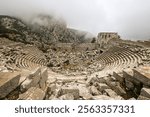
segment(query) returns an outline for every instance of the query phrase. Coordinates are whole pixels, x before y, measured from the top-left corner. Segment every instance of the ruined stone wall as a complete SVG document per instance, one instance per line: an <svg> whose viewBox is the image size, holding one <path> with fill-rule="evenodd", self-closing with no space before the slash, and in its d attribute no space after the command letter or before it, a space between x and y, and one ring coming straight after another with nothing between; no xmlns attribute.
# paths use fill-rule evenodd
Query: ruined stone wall
<svg viewBox="0 0 150 117"><path fill-rule="evenodd" d="M47 68L36 68L31 71L27 70L23 70L19 72L1 72L0 75L0 99L11 99L28 100L36 100L36 99L40 100L44 99L47 91L47 85L48 75Z"/></svg>
<svg viewBox="0 0 150 117"><path fill-rule="evenodd" d="M97 43L99 43L101 48L102 46L106 45L110 40L114 39L112 40L116 39L114 40L120 39L120 35L119 37L118 33L112 32L101 32L103 33L99 33L97 39Z"/></svg>

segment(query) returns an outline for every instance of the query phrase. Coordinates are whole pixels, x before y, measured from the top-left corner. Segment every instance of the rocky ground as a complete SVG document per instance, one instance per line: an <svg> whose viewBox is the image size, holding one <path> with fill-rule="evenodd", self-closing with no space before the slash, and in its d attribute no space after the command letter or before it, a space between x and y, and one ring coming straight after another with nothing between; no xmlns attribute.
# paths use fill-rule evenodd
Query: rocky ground
<svg viewBox="0 0 150 117"><path fill-rule="evenodd" d="M19 20L10 17L2 16L0 19L0 88L0 99L45 99L49 100L53 99L74 100L87 100L91 99L93 100L104 99L109 100L113 99L117 100L142 99L150 99L150 74L150 51L149 42L138 42L126 41L122 40L110 42L106 47L100 48L98 43L79 43L78 39L79 35L77 37L76 33L70 33L64 24L60 26L56 23L52 23L53 30L48 37L51 37L54 32L60 37L62 33L71 36L73 43L60 43L60 40L52 44L52 43L46 42L44 38L41 33L44 29L48 31L52 30L41 27L39 34L36 30L31 29ZM61 39L68 38L63 36ZM5 92L5 88L9 89ZM23 31L18 30L23 28ZM42 35L39 38L38 35ZM3 79L7 79L7 81ZM53 39L57 40L56 38Z"/></svg>

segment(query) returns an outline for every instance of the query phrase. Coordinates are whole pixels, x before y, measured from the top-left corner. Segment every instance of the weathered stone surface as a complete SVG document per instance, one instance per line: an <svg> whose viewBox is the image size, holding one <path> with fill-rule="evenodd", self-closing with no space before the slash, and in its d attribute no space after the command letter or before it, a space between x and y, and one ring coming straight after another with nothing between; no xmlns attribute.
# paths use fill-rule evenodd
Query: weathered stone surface
<svg viewBox="0 0 150 117"><path fill-rule="evenodd" d="M56 89L58 89L58 86L55 84L49 84L47 91L48 95L55 94L56 93Z"/></svg>
<svg viewBox="0 0 150 117"><path fill-rule="evenodd" d="M57 78L51 78L47 80L47 84L52 84L57 82Z"/></svg>
<svg viewBox="0 0 150 117"><path fill-rule="evenodd" d="M63 95L58 98L61 100L74 100L75 99L73 94L72 93L68 93L68 94Z"/></svg>
<svg viewBox="0 0 150 117"><path fill-rule="evenodd" d="M114 81L113 82L107 81L106 81L107 85L112 89L114 90L112 91L115 91L118 95L122 96L126 95L126 93L124 89L120 87L119 83Z"/></svg>
<svg viewBox="0 0 150 117"><path fill-rule="evenodd" d="M124 71L123 72L123 76L125 79L126 80L127 80L137 85L140 85L140 83L135 77L134 79L134 75L133 70L129 69Z"/></svg>
<svg viewBox="0 0 150 117"><path fill-rule="evenodd" d="M145 85L148 86L150 86L150 67L145 67L141 68L132 70L134 71L134 77Z"/></svg>
<svg viewBox="0 0 150 117"><path fill-rule="evenodd" d="M97 96L92 96L92 99L95 100L114 100L114 98L104 95L99 95Z"/></svg>
<svg viewBox="0 0 150 117"><path fill-rule="evenodd" d="M29 75L25 81L21 84L20 88L22 92L23 92L30 88L31 87L35 87L39 82L41 78L41 74L40 71L41 73L40 68L37 69L33 72L30 74Z"/></svg>
<svg viewBox="0 0 150 117"><path fill-rule="evenodd" d="M41 69L41 78L39 83L39 87L44 91L46 87L46 82L48 78L48 72L46 67L45 69Z"/></svg>
<svg viewBox="0 0 150 117"><path fill-rule="evenodd" d="M39 75L40 71L41 73L41 69L42 68L38 67L36 68L32 71L31 72L28 77L28 79L32 79L36 76Z"/></svg>
<svg viewBox="0 0 150 117"><path fill-rule="evenodd" d="M93 95L97 95L101 94L97 89L95 86L90 86L89 89L91 94Z"/></svg>
<svg viewBox="0 0 150 117"><path fill-rule="evenodd" d="M56 98L56 97L53 93L53 95L48 96L50 95L46 95L46 100L52 100Z"/></svg>
<svg viewBox="0 0 150 117"><path fill-rule="evenodd" d="M105 89L109 89L111 88L107 85L103 83L98 83L98 88L100 92L104 91Z"/></svg>
<svg viewBox="0 0 150 117"><path fill-rule="evenodd" d="M16 88L18 87L20 78L20 74L17 72L9 73L11 72L7 72L5 73L0 73L0 98L4 98L6 96L12 91Z"/></svg>
<svg viewBox="0 0 150 117"><path fill-rule="evenodd" d="M105 91L110 97L114 98L118 96L116 92L115 92L111 89L105 89Z"/></svg>
<svg viewBox="0 0 150 117"><path fill-rule="evenodd" d="M82 86L80 87L79 85L78 89L79 87L79 96L81 96L84 100L88 100L92 99L92 94L91 96L90 92L87 87Z"/></svg>
<svg viewBox="0 0 150 117"><path fill-rule="evenodd" d="M43 100L45 96L45 92L39 88L35 87L32 87L29 89L24 93L19 96L19 100Z"/></svg>
<svg viewBox="0 0 150 117"><path fill-rule="evenodd" d="M86 84L85 80L77 80L77 83L84 84Z"/></svg>
<svg viewBox="0 0 150 117"><path fill-rule="evenodd" d="M72 88L64 87L62 88L61 89L60 95L61 94L62 95L71 93L74 97L74 99L78 99L79 97L79 89L77 88Z"/></svg>
<svg viewBox="0 0 150 117"><path fill-rule="evenodd" d="M99 82L99 79L95 77L89 77L86 82L87 86L92 85L96 82Z"/></svg>
<svg viewBox="0 0 150 117"><path fill-rule="evenodd" d="M99 95L99 91L104 95L109 95L104 91L110 88L118 94L120 95L124 95L124 91L121 89L126 89L127 95L128 95L126 99L134 97L137 98L140 94L141 88L146 85L149 86L148 83L149 81L142 78L143 76L147 78L149 77L145 75L145 70L141 71L140 69L135 69L143 75L138 78L134 77L131 69L140 67L144 65L149 66L150 64L150 45L149 41L137 41L122 40L117 33L112 33L107 32L98 34L98 38L93 38L89 35L87 40L84 32L81 32L76 30L67 28L67 24L62 21L53 21L57 19L50 16L39 15L37 18L44 18L51 25L43 26L37 25L37 30L32 30L32 24L30 27L22 22L16 18L12 18L8 16L0 16L0 72L15 71L21 71L21 77L19 83L22 86L18 87L17 93L21 93L33 87L38 87L44 91L48 93L46 99L50 99L51 96L55 99L59 99L60 96L64 100L70 93L65 94L61 95L62 89L63 87L71 88L75 85L75 88L79 89L80 95L78 99L90 99L92 95ZM126 78L126 82L122 74L122 70L126 70L128 67L132 73L128 72L124 75ZM45 83L47 78L46 68L43 69L43 65L48 68L48 79L51 79ZM105 85L108 79L110 82L106 84L110 87L98 85L103 82ZM117 96L112 99L120 99L121 97ZM16 94L14 89L14 93L10 92L12 96ZM46 91L48 85L49 87L48 92ZM22 72L26 71L23 76ZM121 83L116 85L115 82ZM146 72L147 75L150 72ZM22 92L20 92L20 87ZM98 39L102 38L102 40Z"/></svg>
<svg viewBox="0 0 150 117"><path fill-rule="evenodd" d="M133 90L134 88L134 84L131 82L127 80L125 80L125 85L127 90Z"/></svg>
<svg viewBox="0 0 150 117"><path fill-rule="evenodd" d="M115 98L114 96L114 100L124 100L124 98L120 96L116 96Z"/></svg>
<svg viewBox="0 0 150 117"><path fill-rule="evenodd" d="M126 93L126 92L123 88L118 85L117 85L115 89L115 92L121 96L125 97Z"/></svg>
<svg viewBox="0 0 150 117"><path fill-rule="evenodd" d="M137 100L134 98L130 98L127 100Z"/></svg>
<svg viewBox="0 0 150 117"><path fill-rule="evenodd" d="M113 72L113 75L121 84L124 83L125 79L124 80L123 74L119 74L115 72Z"/></svg>
<svg viewBox="0 0 150 117"><path fill-rule="evenodd" d="M137 100L150 100L150 98L145 97L140 95Z"/></svg>
<svg viewBox="0 0 150 117"><path fill-rule="evenodd" d="M141 90L141 94L140 95L145 97L150 98L150 88L142 88Z"/></svg>
<svg viewBox="0 0 150 117"><path fill-rule="evenodd" d="M106 83L105 79L102 77L103 78L99 78L98 81L100 83Z"/></svg>

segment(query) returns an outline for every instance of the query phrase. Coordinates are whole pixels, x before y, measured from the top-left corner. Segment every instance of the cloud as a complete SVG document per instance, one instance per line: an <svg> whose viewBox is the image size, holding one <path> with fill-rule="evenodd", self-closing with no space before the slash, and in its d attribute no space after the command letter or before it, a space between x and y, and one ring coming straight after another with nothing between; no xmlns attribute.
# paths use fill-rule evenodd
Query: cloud
<svg viewBox="0 0 150 117"><path fill-rule="evenodd" d="M119 33L123 38L130 39L141 39L150 38L150 1L148 0L0 0L0 12L1 16L3 14L17 16L21 17L26 20L30 20L35 15L39 13L50 14L55 14L56 17L63 17L66 21L69 27L78 29L88 31L96 35L100 32L109 31L119 32Z"/></svg>

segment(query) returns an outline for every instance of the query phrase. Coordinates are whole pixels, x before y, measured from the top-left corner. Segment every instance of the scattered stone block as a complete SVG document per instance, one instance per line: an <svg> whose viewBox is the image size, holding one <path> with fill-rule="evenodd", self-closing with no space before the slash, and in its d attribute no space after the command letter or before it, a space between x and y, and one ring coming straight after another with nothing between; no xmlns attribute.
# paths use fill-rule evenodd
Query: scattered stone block
<svg viewBox="0 0 150 117"><path fill-rule="evenodd" d="M31 87L36 87L38 85L41 78L41 68L36 68L34 71L30 72L31 73L27 76L25 77L27 77L25 81L21 83L20 88L21 92L25 92L27 90Z"/></svg>
<svg viewBox="0 0 150 117"><path fill-rule="evenodd" d="M89 77L86 82L87 86L93 85L95 82L99 82L99 79L95 77Z"/></svg>
<svg viewBox="0 0 150 117"><path fill-rule="evenodd" d="M126 94L125 90L124 89L120 87L119 83L112 81L114 82L106 81L107 85L114 91L119 95L121 96L125 96Z"/></svg>
<svg viewBox="0 0 150 117"><path fill-rule="evenodd" d="M116 100L124 100L124 98L120 96L117 96L113 98Z"/></svg>
<svg viewBox="0 0 150 117"><path fill-rule="evenodd" d="M100 92L99 92L95 86L90 86L89 89L91 94L94 95L100 95L102 93Z"/></svg>
<svg viewBox="0 0 150 117"><path fill-rule="evenodd" d="M133 70L129 69L124 71L123 72L123 77L127 80L131 82L136 85L140 85L140 83L134 76Z"/></svg>
<svg viewBox="0 0 150 117"><path fill-rule="evenodd" d="M74 99L78 99L79 97L79 89L78 88L74 88L62 87L61 90L60 94L62 95L71 93L72 95L73 93Z"/></svg>
<svg viewBox="0 0 150 117"><path fill-rule="evenodd" d="M18 87L20 78L20 74L17 72L9 73L11 72L6 72L4 73L0 73L0 99L5 97L6 96L12 91L16 88Z"/></svg>
<svg viewBox="0 0 150 117"><path fill-rule="evenodd" d="M78 89L79 87L79 96L83 98L84 100L88 100L92 99L92 94L91 96L90 92L87 87L82 86L80 87L79 85Z"/></svg>
<svg viewBox="0 0 150 117"><path fill-rule="evenodd" d="M75 81L74 79L68 79L70 78L66 79L58 79L58 82L62 82L63 84L68 83Z"/></svg>
<svg viewBox="0 0 150 117"><path fill-rule="evenodd" d="M55 94L56 90L57 89L59 88L55 85L57 84L49 84L47 91L47 92L49 95L54 94Z"/></svg>
<svg viewBox="0 0 150 117"><path fill-rule="evenodd" d="M31 80L31 77L26 79L20 86L20 88L21 92L25 92L27 90L32 87L36 87L37 86L39 82L41 77L40 74L40 72L37 76L33 76Z"/></svg>
<svg viewBox="0 0 150 117"><path fill-rule="evenodd" d="M134 71L134 77L145 85L148 86L150 86L150 67L143 67L141 68L132 70Z"/></svg>
<svg viewBox="0 0 150 117"><path fill-rule="evenodd" d="M57 78L50 78L47 80L47 84L53 84L57 82Z"/></svg>
<svg viewBox="0 0 150 117"><path fill-rule="evenodd" d="M150 100L150 98L145 97L141 95L136 99L139 100Z"/></svg>
<svg viewBox="0 0 150 117"><path fill-rule="evenodd" d="M121 74L119 74L115 72L113 72L113 77L115 77L122 85L125 81L125 80L123 76L123 74L119 73Z"/></svg>
<svg viewBox="0 0 150 117"><path fill-rule="evenodd" d="M51 100L55 99L56 98L55 95L51 94L53 95L48 96L50 95L46 95L46 99Z"/></svg>
<svg viewBox="0 0 150 117"><path fill-rule="evenodd" d="M109 89L111 88L107 85L103 83L99 83L98 86L98 90L101 92L105 90L105 89Z"/></svg>
<svg viewBox="0 0 150 117"><path fill-rule="evenodd" d="M5 99L10 100L17 100L19 97L20 91L18 86L17 88L10 92L5 98Z"/></svg>
<svg viewBox="0 0 150 117"><path fill-rule="evenodd" d="M74 100L75 99L73 94L72 93L68 93L68 94L63 95L58 98L61 100Z"/></svg>
<svg viewBox="0 0 150 117"><path fill-rule="evenodd" d="M114 98L104 95L99 95L97 96L92 96L92 99L95 100L114 100Z"/></svg>
<svg viewBox="0 0 150 117"><path fill-rule="evenodd" d="M19 100L43 100L45 96L45 92L39 88L35 87L32 87L30 88L24 93L19 96Z"/></svg>
<svg viewBox="0 0 150 117"><path fill-rule="evenodd" d="M28 79L33 79L33 77L34 77L38 75L39 75L40 71L41 73L41 68L39 67L37 68L32 71L31 72L28 77Z"/></svg>
<svg viewBox="0 0 150 117"><path fill-rule="evenodd" d="M77 80L77 83L84 84L86 84L85 80Z"/></svg>
<svg viewBox="0 0 150 117"><path fill-rule="evenodd" d="M130 98L127 100L137 100L134 98Z"/></svg>
<svg viewBox="0 0 150 117"><path fill-rule="evenodd" d="M150 88L142 88L141 90L141 94L140 95L145 97L150 98Z"/></svg>
<svg viewBox="0 0 150 117"><path fill-rule="evenodd" d="M114 98L118 96L116 92L115 92L111 89L105 89L105 91L110 97Z"/></svg>
<svg viewBox="0 0 150 117"><path fill-rule="evenodd" d="M103 78L99 78L98 81L100 83L106 83L105 79Z"/></svg>
<svg viewBox="0 0 150 117"><path fill-rule="evenodd" d="M134 90L134 84L131 82L127 80L125 80L126 90Z"/></svg>

